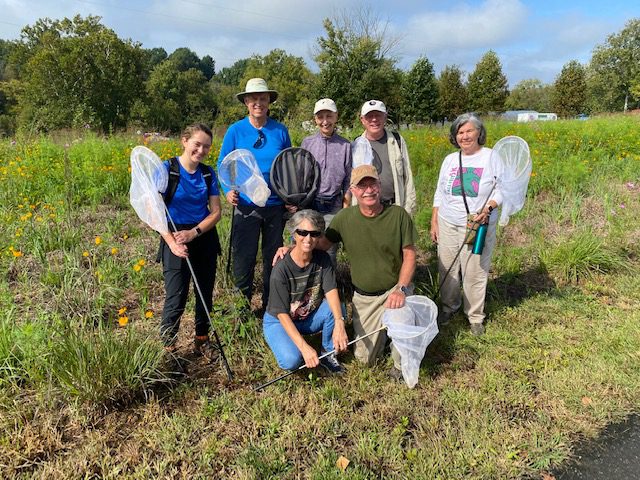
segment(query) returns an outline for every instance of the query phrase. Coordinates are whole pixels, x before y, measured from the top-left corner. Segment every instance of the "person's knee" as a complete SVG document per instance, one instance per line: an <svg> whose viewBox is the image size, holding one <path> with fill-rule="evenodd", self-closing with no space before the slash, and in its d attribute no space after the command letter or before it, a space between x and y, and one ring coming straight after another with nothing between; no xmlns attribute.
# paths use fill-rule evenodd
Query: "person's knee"
<svg viewBox="0 0 640 480"><path fill-rule="evenodd" d="M289 352L281 352L276 356L278 364L282 369L289 370L295 370L301 365L303 360L301 355L299 353Z"/></svg>

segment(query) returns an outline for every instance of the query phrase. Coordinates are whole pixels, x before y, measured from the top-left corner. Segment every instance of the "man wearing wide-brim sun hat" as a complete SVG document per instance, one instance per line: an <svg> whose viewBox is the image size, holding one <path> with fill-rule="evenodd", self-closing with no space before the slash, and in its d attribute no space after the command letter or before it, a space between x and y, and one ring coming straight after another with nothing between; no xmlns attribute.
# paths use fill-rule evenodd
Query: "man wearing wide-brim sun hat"
<svg viewBox="0 0 640 480"><path fill-rule="evenodd" d="M272 194L264 207L259 207L243 194L233 190L229 191L224 190L228 202L235 206L232 224L232 255L234 282L236 287L251 301L254 274L260 236L262 232L263 282L262 305L266 306L269 295L269 279L272 267L271 263L276 250L283 244L284 215L285 207L282 201L276 194ZM218 159L218 170L226 155L237 149L246 149L252 152L260 170L271 191L270 172L274 159L282 150L291 146L291 141L286 127L268 116L269 105L277 99L278 92L269 88L266 81L261 78L252 78L247 81L244 91L236 94L236 98L246 106L248 114L245 118L231 125L225 134Z"/></svg>

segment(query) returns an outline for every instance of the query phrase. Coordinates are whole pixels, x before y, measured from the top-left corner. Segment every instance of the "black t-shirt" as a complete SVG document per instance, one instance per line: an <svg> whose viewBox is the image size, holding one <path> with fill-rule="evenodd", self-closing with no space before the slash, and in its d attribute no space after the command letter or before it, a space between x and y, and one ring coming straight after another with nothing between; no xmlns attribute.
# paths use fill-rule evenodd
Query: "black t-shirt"
<svg viewBox="0 0 640 480"><path fill-rule="evenodd" d="M281 313L288 313L293 321L300 321L305 319L318 308L324 299L325 293L337 288L334 271L329 255L325 251L314 250L310 264L302 269L293 260L289 253L273 267L270 279L270 292L267 310L269 314L276 316Z"/></svg>

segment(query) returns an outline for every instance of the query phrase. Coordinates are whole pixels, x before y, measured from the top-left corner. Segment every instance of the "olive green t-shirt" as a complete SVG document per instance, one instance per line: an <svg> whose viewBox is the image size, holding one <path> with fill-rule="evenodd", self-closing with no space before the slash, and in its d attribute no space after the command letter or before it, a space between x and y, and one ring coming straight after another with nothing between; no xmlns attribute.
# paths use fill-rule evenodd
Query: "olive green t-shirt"
<svg viewBox="0 0 640 480"><path fill-rule="evenodd" d="M339 211L331 222L325 233L326 238L334 243L342 242L348 257L351 267L351 273L353 284L360 289L369 292L376 292L390 289L397 283L403 259L402 248L415 244L417 239L417 233L411 218L403 208L395 205L391 205L384 208L381 214L374 217L365 217L360 211L358 206L353 206Z"/></svg>

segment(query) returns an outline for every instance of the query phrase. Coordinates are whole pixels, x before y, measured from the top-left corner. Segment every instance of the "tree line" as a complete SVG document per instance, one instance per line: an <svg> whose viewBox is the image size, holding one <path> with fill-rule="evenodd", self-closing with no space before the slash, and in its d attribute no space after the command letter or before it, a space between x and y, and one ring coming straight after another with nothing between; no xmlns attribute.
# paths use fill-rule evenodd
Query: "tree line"
<svg viewBox="0 0 640 480"><path fill-rule="evenodd" d="M226 125L242 117L246 113L234 96L251 77L262 77L281 94L270 112L273 117L286 122L298 122L309 118L314 100L324 97L334 98L341 110L341 123L349 125L357 122L359 107L365 99L376 98L386 102L392 120L398 123L428 123L451 119L467 110L483 114L498 114L507 110L532 110L556 113L563 118L585 113L615 112L640 107L640 19L631 19L621 31L610 35L604 43L595 47L590 62L584 65L574 59L565 65L552 84L546 84L534 78L521 81L510 90L497 54L491 50L485 53L468 76L458 65L448 65L436 76L433 63L425 56L419 57L408 71L401 70L393 51L399 42L374 15L364 10L354 14L344 14L324 20L324 34L318 38L312 53L319 72L313 73L303 59L280 49L236 61L232 66L216 71L215 61L209 54L201 58L188 48L180 48L169 54L162 48L145 49L139 42L120 38L95 16L59 20L41 19L22 30L20 38L14 41L0 40L0 135L10 135L17 131L45 132L58 129L87 127L106 133L127 128L142 128L165 132L177 132L186 124L199 121L212 125Z"/></svg>

